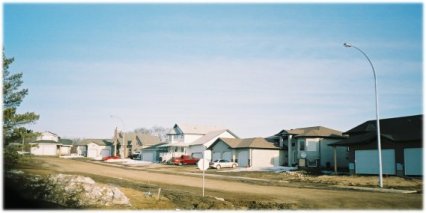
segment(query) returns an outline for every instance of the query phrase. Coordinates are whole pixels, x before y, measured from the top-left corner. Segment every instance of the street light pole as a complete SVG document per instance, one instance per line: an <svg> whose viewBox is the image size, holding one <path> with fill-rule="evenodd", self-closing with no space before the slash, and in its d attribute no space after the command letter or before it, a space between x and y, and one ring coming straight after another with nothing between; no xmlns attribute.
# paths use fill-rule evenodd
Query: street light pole
<svg viewBox="0 0 426 213"><path fill-rule="evenodd" d="M383 188L383 180L382 163L381 146L380 127L379 114L379 110L377 82L375 70L373 65L371 61L365 52L364 52L359 48L353 45L346 43L344 43L344 46L349 48L352 47L356 49L362 53L367 59L371 66L373 73L374 77L375 89L375 97L376 115L377 135L377 146L378 150L379 166L379 184L380 188Z"/></svg>
<svg viewBox="0 0 426 213"><path fill-rule="evenodd" d="M125 128L124 121L119 117L114 115L110 115L111 118L115 118L119 120L120 120L121 124L122 122L123 139L122 150L122 154L120 155L121 159L124 159L125 147L126 143L125 142L125 137L126 133L125 132Z"/></svg>

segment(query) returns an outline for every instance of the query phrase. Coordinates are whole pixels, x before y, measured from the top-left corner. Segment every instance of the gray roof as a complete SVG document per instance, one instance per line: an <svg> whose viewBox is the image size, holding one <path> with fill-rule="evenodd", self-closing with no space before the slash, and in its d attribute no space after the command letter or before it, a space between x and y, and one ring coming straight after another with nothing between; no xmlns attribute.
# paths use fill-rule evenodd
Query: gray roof
<svg viewBox="0 0 426 213"><path fill-rule="evenodd" d="M284 135L295 135L295 138L300 137L312 137L333 138L344 138L341 131L336 130L328 128L321 126L316 126L312 127L298 128L294 129L286 130L285 129L276 134L275 136Z"/></svg>
<svg viewBox="0 0 426 213"><path fill-rule="evenodd" d="M73 141L69 139L59 139L59 143L65 145L73 145Z"/></svg>
<svg viewBox="0 0 426 213"><path fill-rule="evenodd" d="M211 149L214 145L220 141L224 142L226 144L231 148L237 149L242 148L250 148L269 149L281 149L281 148L268 141L263 138L259 137L254 137L256 138L237 139L231 138L218 138L212 145L207 148Z"/></svg>
<svg viewBox="0 0 426 213"><path fill-rule="evenodd" d="M76 145L88 145L86 144L94 143L100 146L111 146L112 144L111 140L107 139L85 139L81 141Z"/></svg>
<svg viewBox="0 0 426 213"><path fill-rule="evenodd" d="M158 144L152 145L148 147L141 149L142 151L145 150L154 150L163 149L167 149L166 147L162 147L162 145L168 144L166 143L160 143Z"/></svg>
<svg viewBox="0 0 426 213"><path fill-rule="evenodd" d="M227 131L232 135L237 138L239 137L237 136L229 130L227 129L223 129L221 130L220 130L209 132L205 135L191 143L189 146L198 145L202 145L210 141L216 137L217 137L221 134Z"/></svg>
<svg viewBox="0 0 426 213"><path fill-rule="evenodd" d="M137 132L138 133L132 132L126 132L125 135L125 140L128 141L132 141L132 145L133 143L136 147L138 140L144 146L148 146L157 144L161 143L161 142L159 137L147 134L145 134ZM121 133L118 133L119 138L118 136L117 140L121 143L123 139L123 133L119 132ZM113 141L117 139L116 138L114 135Z"/></svg>
<svg viewBox="0 0 426 213"><path fill-rule="evenodd" d="M215 126L200 125L182 124L175 124L168 134L176 134L174 128L178 128L185 134L199 134L203 135L208 133L211 132L226 129Z"/></svg>

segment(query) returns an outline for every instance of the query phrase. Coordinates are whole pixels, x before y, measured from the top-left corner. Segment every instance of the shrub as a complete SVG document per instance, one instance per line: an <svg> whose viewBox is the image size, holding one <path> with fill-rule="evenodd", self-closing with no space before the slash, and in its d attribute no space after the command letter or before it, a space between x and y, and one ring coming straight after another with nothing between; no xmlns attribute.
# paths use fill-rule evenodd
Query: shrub
<svg viewBox="0 0 426 213"><path fill-rule="evenodd" d="M6 146L3 151L4 168L7 170L14 168L17 165L20 158L20 156L17 151L17 148L12 146Z"/></svg>

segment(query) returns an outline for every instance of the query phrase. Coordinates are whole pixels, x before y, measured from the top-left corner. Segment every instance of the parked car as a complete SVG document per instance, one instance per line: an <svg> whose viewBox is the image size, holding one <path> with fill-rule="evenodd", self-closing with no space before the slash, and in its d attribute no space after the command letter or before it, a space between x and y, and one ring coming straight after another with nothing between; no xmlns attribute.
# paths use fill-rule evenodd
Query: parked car
<svg viewBox="0 0 426 213"><path fill-rule="evenodd" d="M196 165L199 160L199 158L194 158L190 156L186 155L182 155L181 157L174 157L171 159L171 163L175 165Z"/></svg>
<svg viewBox="0 0 426 213"><path fill-rule="evenodd" d="M218 169L225 168L236 168L238 165L238 163L229 161L227 160L219 159L221 160L216 160L212 162L210 162L210 167Z"/></svg>
<svg viewBox="0 0 426 213"><path fill-rule="evenodd" d="M137 151L135 152L134 152L130 155L130 159L140 160L141 158L141 152Z"/></svg>
<svg viewBox="0 0 426 213"><path fill-rule="evenodd" d="M120 159L120 156L108 156L101 159L104 161L111 159Z"/></svg>

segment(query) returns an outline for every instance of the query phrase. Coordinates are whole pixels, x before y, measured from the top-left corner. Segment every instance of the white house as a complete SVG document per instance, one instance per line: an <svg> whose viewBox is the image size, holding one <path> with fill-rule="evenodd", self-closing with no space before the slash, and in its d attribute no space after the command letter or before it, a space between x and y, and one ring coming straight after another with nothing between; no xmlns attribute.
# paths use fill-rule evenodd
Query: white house
<svg viewBox="0 0 426 213"><path fill-rule="evenodd" d="M68 139L59 139L60 146L59 150L60 148L59 154L62 156L67 156L71 154L71 148L73 144L73 141Z"/></svg>
<svg viewBox="0 0 426 213"><path fill-rule="evenodd" d="M36 137L36 141L54 141L58 142L60 138L58 135L49 131L44 131L46 132L42 132L40 135Z"/></svg>
<svg viewBox="0 0 426 213"><path fill-rule="evenodd" d="M96 160L100 160L105 157L111 156L112 145L112 141L107 139L84 139L78 144L77 151L79 155L82 155L88 157L88 158L92 158Z"/></svg>
<svg viewBox="0 0 426 213"><path fill-rule="evenodd" d="M340 131L320 126L315 126L313 127L299 128L287 130L283 130L273 136L267 138L267 140L271 141L286 150L283 156L286 165L291 166L297 165L303 167L320 167L331 168L334 164L334 148L328 145L346 138ZM339 157L337 160L339 165L348 165L348 152L346 148L342 147L338 147L336 151Z"/></svg>
<svg viewBox="0 0 426 213"><path fill-rule="evenodd" d="M220 137L221 138L239 138L233 133L227 129L222 129L224 130L213 131L208 133L202 137L189 144L188 149L188 153L193 157L206 159L210 161L212 158L211 150L206 149L214 142L214 141Z"/></svg>
<svg viewBox="0 0 426 213"><path fill-rule="evenodd" d="M37 136L35 141L29 143L31 146L30 150L31 154L35 155L50 156L58 156L60 152L59 151L61 145L59 142L60 137L56 134L51 132L45 131L47 132L42 132L40 136Z"/></svg>
<svg viewBox="0 0 426 213"><path fill-rule="evenodd" d="M59 155L59 151L60 145L58 142L50 140L38 140L40 141L31 142L30 144L31 146L30 153L34 155L49 156L57 156Z"/></svg>
<svg viewBox="0 0 426 213"><path fill-rule="evenodd" d="M208 134L212 132L216 132L215 134L221 131L224 134L231 134L230 131L222 131L226 129L212 126L193 125L183 124L175 124L167 135L167 144L163 145L163 147L168 147L168 152L160 154L162 161L168 161L173 157L177 157L183 155L191 155L194 150L195 156L199 156L204 151L202 146L196 147L191 151L189 147L191 145L201 145L199 144L192 144L198 140L202 144L210 142L213 138L217 136L211 137L213 133L209 135ZM202 139L206 134L208 138Z"/></svg>
<svg viewBox="0 0 426 213"><path fill-rule="evenodd" d="M284 162L282 157L284 150L272 142L267 141L263 138L258 137L256 138L237 139L233 138L219 138L212 143L208 148L212 153L213 160L223 159L238 163L240 167L270 167L281 166Z"/></svg>

